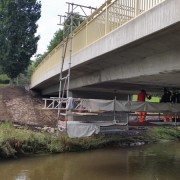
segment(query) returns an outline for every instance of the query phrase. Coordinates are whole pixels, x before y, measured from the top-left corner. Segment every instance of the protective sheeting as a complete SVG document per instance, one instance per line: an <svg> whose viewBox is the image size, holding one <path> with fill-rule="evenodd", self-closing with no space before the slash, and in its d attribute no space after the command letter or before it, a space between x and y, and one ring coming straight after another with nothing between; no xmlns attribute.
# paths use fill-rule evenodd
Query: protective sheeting
<svg viewBox="0 0 180 180"><path fill-rule="evenodd" d="M81 101L81 106L84 107L82 108L93 112L106 111L114 111L127 112L137 112L141 111L152 112L171 112L176 113L180 112L180 104L166 103L161 103L143 102L126 101L112 100L108 100L90 99L86 99Z"/></svg>
<svg viewBox="0 0 180 180"><path fill-rule="evenodd" d="M128 123L116 123L115 119L114 121L112 121L106 122L102 121L91 123L83 123L79 121L67 121L67 132L69 137L71 138L82 137L86 137L90 136L94 134L98 134L100 131L100 127L107 127L115 125L124 126L128 125L126 124Z"/></svg>
<svg viewBox="0 0 180 180"><path fill-rule="evenodd" d="M149 112L171 112L176 113L180 112L180 104L166 103L159 103L145 102L141 102L125 101L116 101L115 104L115 110L117 111L134 112L144 111Z"/></svg>
<svg viewBox="0 0 180 180"><path fill-rule="evenodd" d="M68 121L67 124L67 132L69 137L71 138L82 137L86 137L90 136L94 134L98 134L100 131L100 126L97 125L92 123L83 123L75 121Z"/></svg>
<svg viewBox="0 0 180 180"><path fill-rule="evenodd" d="M100 112L99 114L105 113L109 111L113 112L114 111L122 113L137 112L143 111L147 112L168 114L174 113L179 114L180 112L180 104L164 103L141 102L126 101L112 100L108 100L88 99L84 99L80 100L80 107L86 111L96 112ZM100 131L100 126L110 126L116 124L116 121L111 120L113 121L109 122L105 122L103 123L99 121L100 122L92 123L83 123L79 121L67 121L67 131L68 135L70 138L81 137L86 137L90 136L94 134L98 134ZM72 99L70 101L70 108L73 109L73 108ZM121 125L127 125L125 124L118 124ZM103 117L100 118L103 119ZM86 118L87 120L87 115Z"/></svg>
<svg viewBox="0 0 180 180"><path fill-rule="evenodd" d="M106 111L112 111L114 108L114 100L108 100L92 99L82 99L82 101L80 103L81 108L84 109L88 109L88 110L93 112Z"/></svg>

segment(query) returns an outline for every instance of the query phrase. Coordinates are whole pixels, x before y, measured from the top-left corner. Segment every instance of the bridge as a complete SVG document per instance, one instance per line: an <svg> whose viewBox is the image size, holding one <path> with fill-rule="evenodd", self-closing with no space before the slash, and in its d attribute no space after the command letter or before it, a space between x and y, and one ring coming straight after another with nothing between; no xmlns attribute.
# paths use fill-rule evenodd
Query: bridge
<svg viewBox="0 0 180 180"><path fill-rule="evenodd" d="M152 93L161 93L162 87L166 87L180 89L180 30L180 4L179 0L108 0L79 26L74 30L73 35L71 66L70 89L72 97L93 98L100 98L109 99L113 98L115 93L122 99L128 97L121 94L134 94L143 88ZM47 56L36 69L32 76L31 83L31 89L38 90L44 95L58 95L59 87L59 76L61 67L62 55L62 42L53 50ZM70 51L67 51L63 70L63 74L67 73L69 65ZM67 50L70 46L70 42L67 43Z"/></svg>

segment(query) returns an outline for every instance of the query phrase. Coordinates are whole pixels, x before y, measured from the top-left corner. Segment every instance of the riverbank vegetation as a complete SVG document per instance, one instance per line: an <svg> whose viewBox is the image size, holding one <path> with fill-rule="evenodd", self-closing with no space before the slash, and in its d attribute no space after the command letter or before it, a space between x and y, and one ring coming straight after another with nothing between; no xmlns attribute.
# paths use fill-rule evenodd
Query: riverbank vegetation
<svg viewBox="0 0 180 180"><path fill-rule="evenodd" d="M116 135L100 135L92 137L84 138L79 138L71 139L66 135L59 135L61 136L51 135L46 133L34 132L25 128L26 129L17 129L10 123L2 123L0 126L0 158L3 159L10 158L14 158L22 156L26 156L34 154L62 153L63 152L74 152L94 149L106 147L126 147L146 144L149 143L156 142L164 140L178 140L180 137L180 129L172 127L160 127L150 128L149 130L138 133L134 136L133 133L128 134L128 133L121 135L120 134Z"/></svg>
<svg viewBox="0 0 180 180"><path fill-rule="evenodd" d="M0 32L0 39L1 43L0 48L0 65L3 73L7 75L11 83L13 83L13 80L18 77L19 74L24 72L27 68L31 62L30 58L36 53L37 48L37 44L40 37L36 33L38 27L36 23L41 16L41 2L36 1L32 1L29 4L29 1L24 1L4 0L0 2L0 15L1 13L0 23L1 27Z"/></svg>

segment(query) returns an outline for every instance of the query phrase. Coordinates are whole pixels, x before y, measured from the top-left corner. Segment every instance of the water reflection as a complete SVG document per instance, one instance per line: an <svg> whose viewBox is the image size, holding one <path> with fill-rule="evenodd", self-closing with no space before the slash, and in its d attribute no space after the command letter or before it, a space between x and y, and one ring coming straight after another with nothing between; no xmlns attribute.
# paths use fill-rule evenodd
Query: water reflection
<svg viewBox="0 0 180 180"><path fill-rule="evenodd" d="M180 176L179 168L180 166L180 143L164 143L160 144L142 147L127 149L110 149L94 151L82 153L70 153L57 155L23 159L14 161L0 162L0 179L7 180L179 180Z"/></svg>

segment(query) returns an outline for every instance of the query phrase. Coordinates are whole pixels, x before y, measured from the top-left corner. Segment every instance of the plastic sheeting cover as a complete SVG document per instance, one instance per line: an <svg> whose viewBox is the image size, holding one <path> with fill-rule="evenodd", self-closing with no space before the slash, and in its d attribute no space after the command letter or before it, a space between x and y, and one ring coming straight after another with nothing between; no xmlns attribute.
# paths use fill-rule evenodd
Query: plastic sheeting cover
<svg viewBox="0 0 180 180"><path fill-rule="evenodd" d="M81 107L85 109L87 109L93 112L104 111L113 111L114 107L114 100L108 100L92 99L83 99L81 102Z"/></svg>
<svg viewBox="0 0 180 180"><path fill-rule="evenodd" d="M92 123L83 123L75 121L68 121L67 124L67 131L68 135L70 138L81 137L86 137L90 136L94 134L98 134L100 131L100 126L96 125Z"/></svg>
<svg viewBox="0 0 180 180"><path fill-rule="evenodd" d="M136 112L140 111L153 112L171 112L176 113L180 112L180 104L166 103L161 103L145 102L141 102L125 101L116 101L115 104L115 110L118 111L132 112L136 111Z"/></svg>
<svg viewBox="0 0 180 180"><path fill-rule="evenodd" d="M140 111L153 112L171 112L175 113L180 112L180 104L166 103L162 103L144 102L124 101L122 101L116 100L117 101L112 100L108 100L90 99L86 99L81 101L81 105L83 108L93 112L106 111L112 111L129 112L136 112Z"/></svg>

